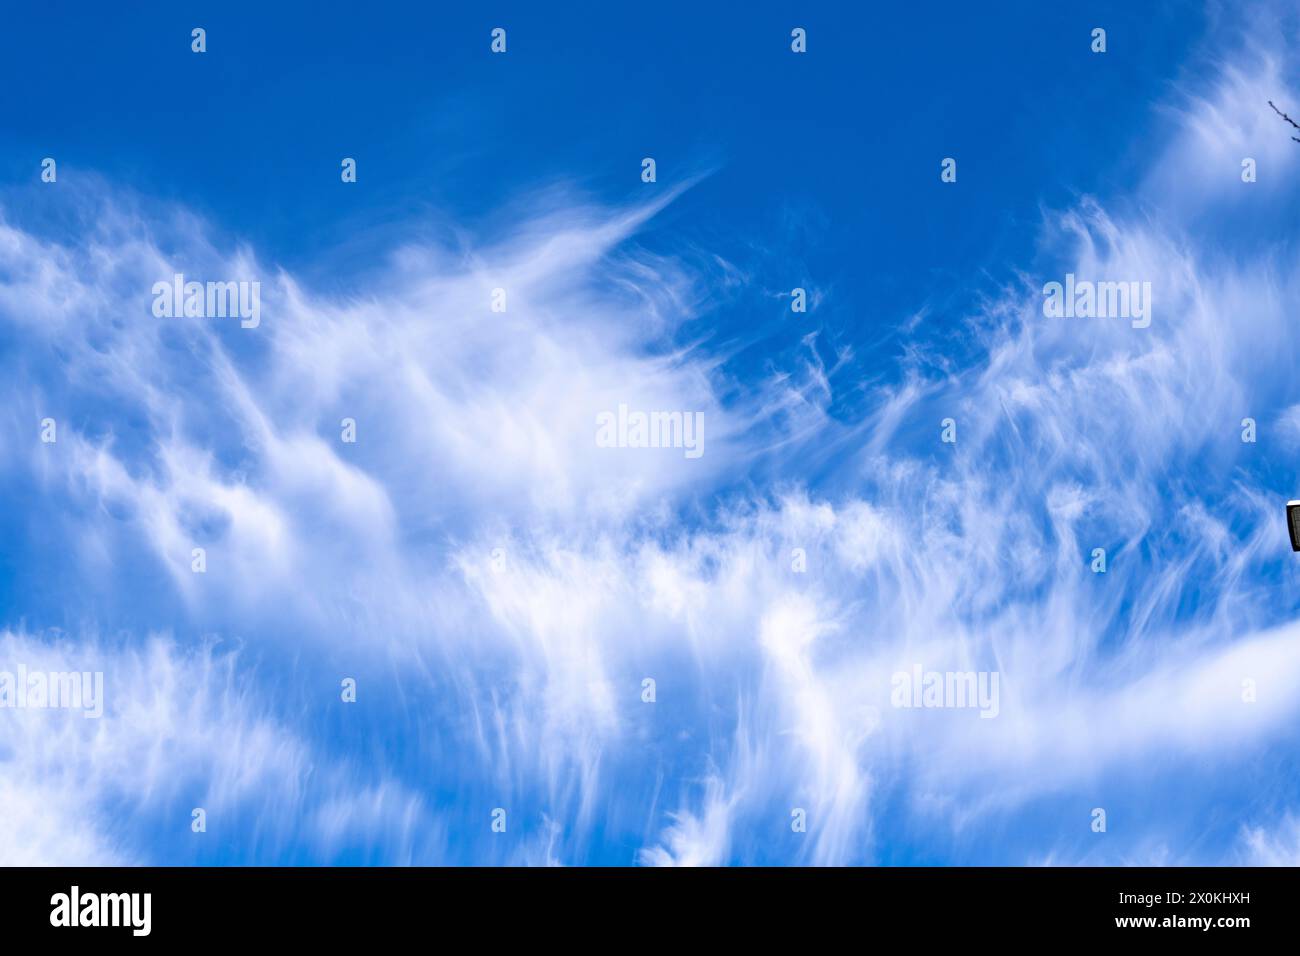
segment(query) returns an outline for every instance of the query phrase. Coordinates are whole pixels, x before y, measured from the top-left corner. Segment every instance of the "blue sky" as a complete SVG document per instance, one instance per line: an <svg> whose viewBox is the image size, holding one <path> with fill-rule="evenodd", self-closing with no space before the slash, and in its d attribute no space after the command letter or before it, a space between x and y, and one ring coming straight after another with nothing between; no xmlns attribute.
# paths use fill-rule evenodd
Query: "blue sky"
<svg viewBox="0 0 1300 956"><path fill-rule="evenodd" d="M105 716L0 706L0 862L212 864L1158 864L1294 862L1300 858L1297 575L1282 506L1300 493L1300 390L1293 384L1300 149L1266 101L1300 112L1293 3L1023 4L872 10L848 3L634 8L387 5L134 4L130 10L22 9L0 34L0 300L0 670L103 671ZM152 286L180 272L197 281L260 281L261 322L154 315ZM1153 319L1045 317L1042 287L1065 277L1151 282ZM599 446L596 418L619 407L701 414L705 452ZM895 707L891 679L912 669L999 675L999 713ZM492 28L507 29L507 52L490 53ZM357 182L340 181L341 158L357 159ZM807 53L790 51L792 28L807 29ZM191 28L207 30L207 52L190 51ZM942 158L957 159L957 182L940 181ZM1090 51L1092 28L1107 30L1107 52Z"/></svg>

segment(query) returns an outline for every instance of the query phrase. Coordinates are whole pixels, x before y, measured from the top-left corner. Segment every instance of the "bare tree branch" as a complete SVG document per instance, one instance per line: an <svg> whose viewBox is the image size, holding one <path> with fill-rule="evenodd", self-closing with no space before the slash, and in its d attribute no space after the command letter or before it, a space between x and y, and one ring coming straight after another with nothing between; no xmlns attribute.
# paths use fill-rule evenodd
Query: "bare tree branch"
<svg viewBox="0 0 1300 956"><path fill-rule="evenodd" d="M1270 99L1267 104L1280 116L1293 127L1300 130L1300 124L1293 120L1285 113L1278 109ZM1290 137L1296 142L1300 142L1300 138L1294 136Z"/></svg>

